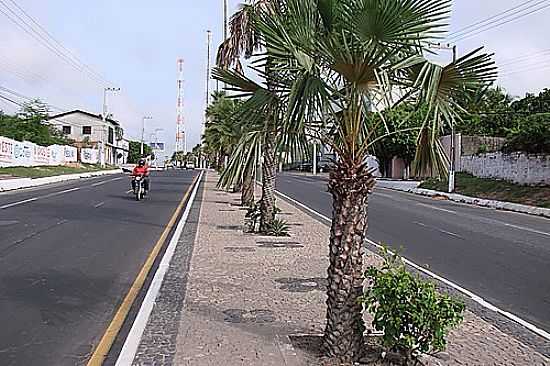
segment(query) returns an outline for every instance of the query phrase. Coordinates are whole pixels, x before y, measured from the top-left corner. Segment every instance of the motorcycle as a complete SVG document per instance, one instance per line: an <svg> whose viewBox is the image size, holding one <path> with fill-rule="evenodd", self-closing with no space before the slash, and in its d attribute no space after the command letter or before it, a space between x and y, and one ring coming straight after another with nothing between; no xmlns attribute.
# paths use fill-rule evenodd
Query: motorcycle
<svg viewBox="0 0 550 366"><path fill-rule="evenodd" d="M145 196L146 195L144 178L143 176L137 176L133 177L133 188L136 199L138 201L142 200Z"/></svg>

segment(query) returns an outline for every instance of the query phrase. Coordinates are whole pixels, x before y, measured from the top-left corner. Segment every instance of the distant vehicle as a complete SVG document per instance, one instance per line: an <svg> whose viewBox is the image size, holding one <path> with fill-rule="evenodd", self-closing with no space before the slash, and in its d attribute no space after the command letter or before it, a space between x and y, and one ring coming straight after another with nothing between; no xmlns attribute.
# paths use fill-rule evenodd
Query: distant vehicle
<svg viewBox="0 0 550 366"><path fill-rule="evenodd" d="M195 168L195 164L191 162L187 162L189 163L186 163L185 168L187 170L194 170Z"/></svg>
<svg viewBox="0 0 550 366"><path fill-rule="evenodd" d="M313 169L313 164L308 162L303 162L298 165L297 170L301 172L311 172Z"/></svg>

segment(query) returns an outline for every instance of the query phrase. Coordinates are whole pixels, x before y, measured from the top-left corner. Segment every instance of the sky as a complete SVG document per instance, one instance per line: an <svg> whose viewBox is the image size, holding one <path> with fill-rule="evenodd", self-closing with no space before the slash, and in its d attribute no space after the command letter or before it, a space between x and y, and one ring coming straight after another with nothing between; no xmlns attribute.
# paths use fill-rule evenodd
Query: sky
<svg viewBox="0 0 550 366"><path fill-rule="evenodd" d="M206 59L206 30L213 30L212 62L221 38L223 23L222 0L93 0L0 0L0 85L28 97L38 97L56 108L66 110L81 109L100 114L102 109L104 87L121 87L121 92L109 95L108 102L109 110L124 126L126 137L140 140L142 116L152 116L152 120L146 120L146 140L153 138L151 134L156 131L158 141L165 141L171 151L175 143L177 58L185 59L185 122L189 149L199 143L204 115ZM521 19L457 42L459 56L481 46L495 55L496 62L502 66L498 83L514 96L521 96L528 92L537 92L550 85L550 51L534 57L522 57L550 50L550 39L546 31L550 17L550 4L542 0L528 2L549 7ZM485 18L526 2L525 0L454 0L449 32L454 32ZM38 41L29 35L34 33L18 28L6 15L18 20L11 10L31 25L38 27L15 7L16 3L62 45L56 52L76 56L87 68L68 62ZM18 108L0 99L0 109L13 113ZM230 14L237 9L240 1L229 0ZM453 57L446 51L441 51L440 59ZM211 82L211 89L215 88L215 82Z"/></svg>

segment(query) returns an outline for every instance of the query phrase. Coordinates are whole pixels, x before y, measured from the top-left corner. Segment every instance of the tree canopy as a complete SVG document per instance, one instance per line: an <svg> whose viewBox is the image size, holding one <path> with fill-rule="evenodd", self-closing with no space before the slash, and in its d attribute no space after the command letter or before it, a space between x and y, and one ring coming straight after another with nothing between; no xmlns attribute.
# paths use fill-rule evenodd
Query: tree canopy
<svg viewBox="0 0 550 366"><path fill-rule="evenodd" d="M0 135L9 138L19 141L29 141L43 146L47 146L57 144L67 144L68 140L63 136L61 132L47 123L49 111L48 107L38 99L24 104L20 111L15 115L9 115L0 111Z"/></svg>

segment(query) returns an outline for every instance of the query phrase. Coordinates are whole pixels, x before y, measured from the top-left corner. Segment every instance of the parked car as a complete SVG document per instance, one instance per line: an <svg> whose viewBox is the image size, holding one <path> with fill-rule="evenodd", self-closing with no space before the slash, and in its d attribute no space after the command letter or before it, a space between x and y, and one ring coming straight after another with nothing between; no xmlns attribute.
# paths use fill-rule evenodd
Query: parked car
<svg viewBox="0 0 550 366"><path fill-rule="evenodd" d="M308 162L303 162L305 163L300 163L297 168L298 171L303 172L312 172L313 168L313 164Z"/></svg>
<svg viewBox="0 0 550 366"><path fill-rule="evenodd" d="M187 170L194 170L195 168L195 164L191 162L187 162L189 163L186 163L185 168Z"/></svg>

